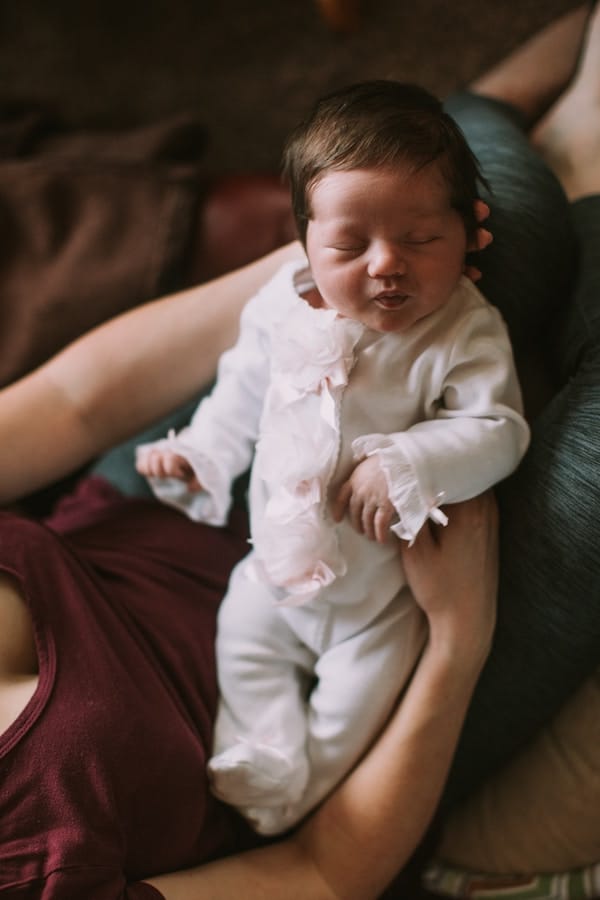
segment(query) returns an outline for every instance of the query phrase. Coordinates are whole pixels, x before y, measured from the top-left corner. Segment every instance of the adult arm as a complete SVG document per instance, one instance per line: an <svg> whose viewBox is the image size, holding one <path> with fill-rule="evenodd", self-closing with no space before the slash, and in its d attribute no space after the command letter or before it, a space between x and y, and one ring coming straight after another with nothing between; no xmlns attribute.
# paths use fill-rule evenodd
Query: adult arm
<svg viewBox="0 0 600 900"><path fill-rule="evenodd" d="M9 502L65 475L115 443L131 435L186 400L214 375L219 355L236 340L240 313L247 299L269 278L284 261L301 256L300 244L291 244L244 268L216 280L145 305L123 315L86 334L34 372L0 392L0 503Z"/></svg>
<svg viewBox="0 0 600 900"><path fill-rule="evenodd" d="M291 836L278 843L205 866L147 880L168 900L226 900L243 894L248 900L306 900L369 900L377 897L412 854L433 817L476 680L489 650L494 623L497 580L497 525L494 498L488 494L457 506L447 530L423 529L412 548L403 550L405 568L412 590L428 617L430 628L429 640L409 686L385 731L360 763L312 816Z"/></svg>

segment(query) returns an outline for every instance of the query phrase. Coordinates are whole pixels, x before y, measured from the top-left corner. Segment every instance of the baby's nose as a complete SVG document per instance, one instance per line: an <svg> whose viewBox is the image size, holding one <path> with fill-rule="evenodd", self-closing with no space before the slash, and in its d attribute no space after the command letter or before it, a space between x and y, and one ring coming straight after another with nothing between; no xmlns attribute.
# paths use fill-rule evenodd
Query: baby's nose
<svg viewBox="0 0 600 900"><path fill-rule="evenodd" d="M403 274L406 272L406 262L399 246L388 242L382 242L373 247L368 266L369 275L374 278L390 277L394 275Z"/></svg>

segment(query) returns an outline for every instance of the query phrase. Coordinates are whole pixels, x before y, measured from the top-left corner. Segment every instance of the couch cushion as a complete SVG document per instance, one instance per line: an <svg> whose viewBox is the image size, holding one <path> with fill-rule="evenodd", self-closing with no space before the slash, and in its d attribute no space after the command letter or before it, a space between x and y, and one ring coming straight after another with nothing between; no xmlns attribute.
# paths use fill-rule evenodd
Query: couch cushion
<svg viewBox="0 0 600 900"><path fill-rule="evenodd" d="M600 668L584 682L555 718L522 753L471 797L452 812L447 819L438 853L445 862L482 872L503 873L551 872L590 865L600 858Z"/></svg>

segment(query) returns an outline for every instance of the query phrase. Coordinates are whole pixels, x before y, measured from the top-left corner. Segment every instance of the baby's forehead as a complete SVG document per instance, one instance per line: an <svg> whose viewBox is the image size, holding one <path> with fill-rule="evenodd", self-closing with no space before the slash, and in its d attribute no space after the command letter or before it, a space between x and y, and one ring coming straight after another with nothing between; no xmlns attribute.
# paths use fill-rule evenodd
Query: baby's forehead
<svg viewBox="0 0 600 900"><path fill-rule="evenodd" d="M445 193L450 190L452 179L446 167L437 159L425 165L417 165L407 161L348 167L324 167L308 182L306 188L310 194L326 181L350 181L360 179L366 182L370 181L374 184L385 182L394 182L411 190L418 186L424 186L428 192Z"/></svg>
<svg viewBox="0 0 600 900"><path fill-rule="evenodd" d="M311 198L313 211L325 215L343 218L348 215L366 213L382 208L422 219L431 218L445 214L451 207L451 187L440 166L433 164L417 170L398 165L390 166L324 170L311 187Z"/></svg>

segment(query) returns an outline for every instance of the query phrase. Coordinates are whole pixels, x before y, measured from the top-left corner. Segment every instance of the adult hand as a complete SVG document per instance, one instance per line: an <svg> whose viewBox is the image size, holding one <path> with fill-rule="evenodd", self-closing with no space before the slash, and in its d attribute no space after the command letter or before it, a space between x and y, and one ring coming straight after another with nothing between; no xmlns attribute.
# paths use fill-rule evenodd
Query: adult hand
<svg viewBox="0 0 600 900"><path fill-rule="evenodd" d="M469 252L477 252L486 248L493 240L493 236L491 232L480 224L473 239L468 246ZM475 217L478 223L484 222L490 216L490 209L487 203L479 199L474 202L474 209ZM477 282L481 277L481 271L476 267L472 265L465 265L464 270L465 275L470 278L473 282Z"/></svg>
<svg viewBox="0 0 600 900"><path fill-rule="evenodd" d="M411 547L402 541L401 553L407 579L417 601L428 617L431 640L441 642L452 652L465 652L471 648L484 659L489 651L495 622L498 573L498 517L494 494L490 491L468 501L452 505L448 510L449 524L444 528L427 523L422 529Z"/></svg>
<svg viewBox="0 0 600 900"><path fill-rule="evenodd" d="M351 475L341 486L332 504L332 514L335 521L339 523L347 512L351 523L357 532L363 534L369 539L383 543L389 538L389 528L396 511L389 500L387 480L375 454L363 460L356 466Z"/></svg>
<svg viewBox="0 0 600 900"><path fill-rule="evenodd" d="M147 450L139 450L136 461L136 467L138 472L146 477L165 478L174 478L185 482L189 491L196 493L204 489L198 480L192 467L184 457L168 449L163 450L155 448Z"/></svg>

